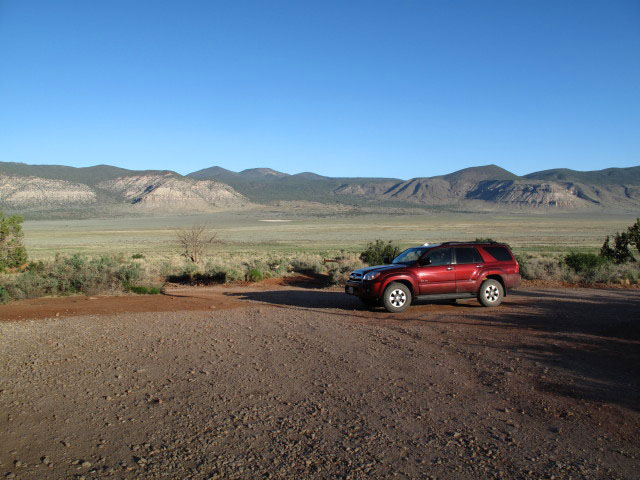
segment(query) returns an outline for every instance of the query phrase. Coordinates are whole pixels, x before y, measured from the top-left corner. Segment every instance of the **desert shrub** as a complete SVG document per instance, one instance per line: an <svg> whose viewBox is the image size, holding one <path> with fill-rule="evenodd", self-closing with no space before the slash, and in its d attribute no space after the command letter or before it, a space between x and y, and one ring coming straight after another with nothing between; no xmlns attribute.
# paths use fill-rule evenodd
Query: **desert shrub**
<svg viewBox="0 0 640 480"><path fill-rule="evenodd" d="M393 258L394 256L399 250L398 246L391 241L386 242L380 239L378 239L373 242L368 243L366 248L360 255L360 259L365 263L369 265L379 265L383 264L385 258Z"/></svg>
<svg viewBox="0 0 640 480"><path fill-rule="evenodd" d="M143 295L156 295L161 293L161 288L159 287L139 285L128 285L126 288L127 291L138 294Z"/></svg>
<svg viewBox="0 0 640 480"><path fill-rule="evenodd" d="M246 280L250 282L255 282L262 281L263 279L263 275L261 271L255 268L251 268L246 274Z"/></svg>
<svg viewBox="0 0 640 480"><path fill-rule="evenodd" d="M267 261L268 268L270 273L275 277L281 277L285 275L288 271L288 266L286 261L282 258L272 258Z"/></svg>
<svg viewBox="0 0 640 480"><path fill-rule="evenodd" d="M348 280L350 272L365 266L358 256L351 254L346 254L342 254L337 256L338 263L331 263L328 268L328 283L331 285L343 285Z"/></svg>
<svg viewBox="0 0 640 480"><path fill-rule="evenodd" d="M244 276L244 274L241 270L234 268L228 268L225 272L225 281L228 282L232 282L241 280Z"/></svg>
<svg viewBox="0 0 640 480"><path fill-rule="evenodd" d="M32 298L48 295L65 295L79 293L92 294L126 290L126 286L136 282L140 277L140 265L124 262L120 257L104 256L90 258L80 255L58 256L52 261L31 263L24 272L8 275L3 275L0 279L0 285L13 299Z"/></svg>
<svg viewBox="0 0 640 480"><path fill-rule="evenodd" d="M635 270L631 270L623 272L622 277L626 282L624 283L635 284L640 284L640 269L633 269Z"/></svg>
<svg viewBox="0 0 640 480"><path fill-rule="evenodd" d="M142 254L140 253L135 253L131 255L132 260L133 259L143 259L146 257Z"/></svg>
<svg viewBox="0 0 640 480"><path fill-rule="evenodd" d="M227 281L227 275L225 270L220 268L212 267L203 272L199 271L196 267L194 270L192 262L187 262L179 273L166 275L165 280L174 283L178 283L190 285L204 285L224 283Z"/></svg>
<svg viewBox="0 0 640 480"><path fill-rule="evenodd" d="M568 269L562 260L555 257L542 256L530 254L526 255L519 255L516 258L520 266L520 271L522 278L529 280L553 280L555 281L566 280Z"/></svg>
<svg viewBox="0 0 640 480"><path fill-rule="evenodd" d="M575 272L578 273L584 273L589 271L593 271L600 266L607 263L607 259L592 253L584 253L572 252L564 258L565 264Z"/></svg>
<svg viewBox="0 0 640 480"><path fill-rule="evenodd" d="M533 279L531 278L531 274L529 271L529 259L523 255L515 255L515 258L519 265L519 270L522 278L525 279Z"/></svg>
<svg viewBox="0 0 640 480"><path fill-rule="evenodd" d="M322 263L322 258L316 255L298 255L290 260L290 271L307 275L320 274L326 272L326 266Z"/></svg>
<svg viewBox="0 0 640 480"><path fill-rule="evenodd" d="M11 300L11 296L8 290L0 285L0 304L4 304L9 302Z"/></svg>
<svg viewBox="0 0 640 480"><path fill-rule="evenodd" d="M487 237L479 237L481 238L476 238L475 241L476 242L491 243L496 242L493 238Z"/></svg>
<svg viewBox="0 0 640 480"><path fill-rule="evenodd" d="M274 276L272 273L268 262L262 259L255 259L245 264L246 272L245 276L248 277L250 272L259 272L262 277L260 280L249 280L252 281L259 281L265 278L271 278Z"/></svg>
<svg viewBox="0 0 640 480"><path fill-rule="evenodd" d="M0 272L4 271L9 268L14 268L19 267L27 262L27 252L24 246L24 235L22 229L23 217L15 215L6 216L0 210Z"/></svg>
<svg viewBox="0 0 640 480"><path fill-rule="evenodd" d="M29 271L5 277L3 286L9 293L12 299L17 299L34 298L51 295L66 294L68 291L61 291L57 288L59 283L56 278L48 275L43 275Z"/></svg>
<svg viewBox="0 0 640 480"><path fill-rule="evenodd" d="M350 272L354 270L351 264L333 264L328 271L328 283L331 285L344 285L348 279Z"/></svg>

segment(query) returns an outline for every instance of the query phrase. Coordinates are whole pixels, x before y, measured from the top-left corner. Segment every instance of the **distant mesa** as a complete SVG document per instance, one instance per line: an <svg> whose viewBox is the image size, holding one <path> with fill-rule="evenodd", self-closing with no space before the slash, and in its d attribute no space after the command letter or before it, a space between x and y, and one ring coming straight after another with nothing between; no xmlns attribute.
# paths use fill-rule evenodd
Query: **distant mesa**
<svg viewBox="0 0 640 480"><path fill-rule="evenodd" d="M175 172L154 170L134 171L103 165L85 168L79 168L51 165L31 165L0 162L0 207L8 211L18 211L24 213L46 211L79 211L90 209L96 214L138 212L203 212L242 208L250 205L250 201L227 184L210 180L197 180L181 176Z"/></svg>
<svg viewBox="0 0 640 480"><path fill-rule="evenodd" d="M268 168L253 168L251 169L247 169L240 172L238 174L248 177L258 178L267 177L275 177L280 178L289 176L288 174L281 172Z"/></svg>
<svg viewBox="0 0 640 480"><path fill-rule="evenodd" d="M408 180L389 178L334 178L306 172L291 175L268 168L254 168L235 172L215 165L184 176L169 170L129 170L107 165L79 168L57 165L30 165L22 163L0 162L0 209L24 213L37 212L69 212L97 215L116 213L210 212L225 209L240 209L258 204L269 205L285 205L289 202L342 205L346 208L357 208L364 205L421 208L445 208L454 210L537 209L636 211L640 208L640 166L583 172L566 169L545 170L520 177L496 165L490 165L466 168L446 175L413 178Z"/></svg>

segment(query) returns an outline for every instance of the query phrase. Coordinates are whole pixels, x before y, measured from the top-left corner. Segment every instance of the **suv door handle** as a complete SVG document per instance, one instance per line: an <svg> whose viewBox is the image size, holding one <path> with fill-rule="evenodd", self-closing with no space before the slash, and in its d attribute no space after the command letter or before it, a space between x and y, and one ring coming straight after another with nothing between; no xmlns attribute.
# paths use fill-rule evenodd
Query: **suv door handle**
<svg viewBox="0 0 640 480"><path fill-rule="evenodd" d="M451 266L446 268L448 269L446 270L450 271L454 269L454 267Z"/></svg>
<svg viewBox="0 0 640 480"><path fill-rule="evenodd" d="M483 268L483 265L476 265L476 268Z"/></svg>

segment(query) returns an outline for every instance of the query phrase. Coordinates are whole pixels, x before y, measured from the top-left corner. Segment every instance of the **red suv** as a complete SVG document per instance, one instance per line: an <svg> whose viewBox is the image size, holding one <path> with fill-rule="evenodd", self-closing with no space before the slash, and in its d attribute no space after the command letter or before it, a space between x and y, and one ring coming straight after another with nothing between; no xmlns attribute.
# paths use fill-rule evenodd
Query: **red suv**
<svg viewBox="0 0 640 480"><path fill-rule="evenodd" d="M419 246L410 248L404 251L386 265L369 267L353 271L345 286L345 292L359 297L365 304L373 306L382 303L388 312L402 312L416 299L421 300L428 299L435 300L468 298L476 297L481 304L487 307L499 306L508 290L519 287L521 279L518 263L507 245L494 242L447 242L440 244Z"/></svg>

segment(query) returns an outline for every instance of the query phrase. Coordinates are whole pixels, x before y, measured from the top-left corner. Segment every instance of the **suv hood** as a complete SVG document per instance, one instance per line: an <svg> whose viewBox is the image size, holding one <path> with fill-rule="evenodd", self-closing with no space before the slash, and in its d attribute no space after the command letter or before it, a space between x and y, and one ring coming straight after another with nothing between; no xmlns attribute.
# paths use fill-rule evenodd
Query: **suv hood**
<svg viewBox="0 0 640 480"><path fill-rule="evenodd" d="M388 270L395 269L405 268L407 266L400 264L389 264L385 265L381 265L368 267L356 270L351 273L356 273L363 276L367 273L375 271L379 271L380 272Z"/></svg>

